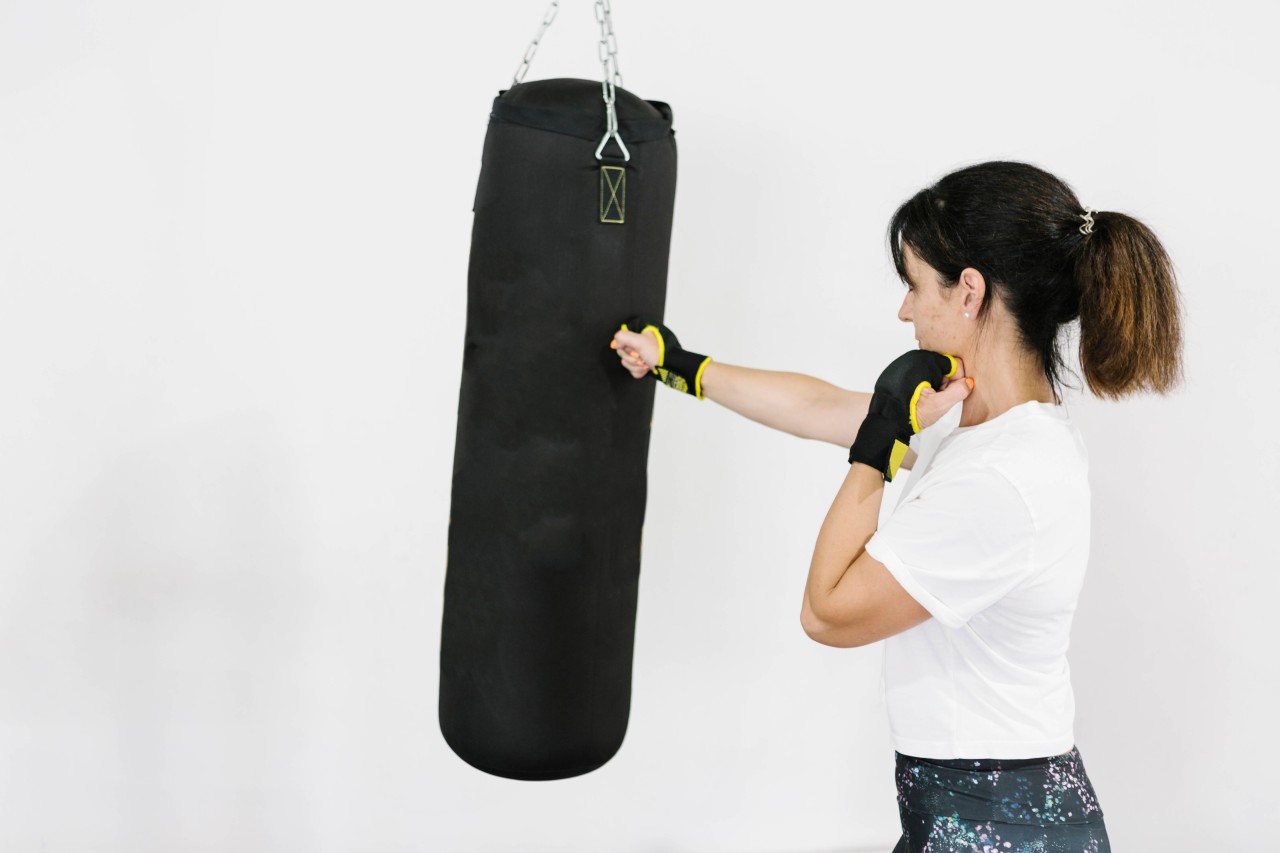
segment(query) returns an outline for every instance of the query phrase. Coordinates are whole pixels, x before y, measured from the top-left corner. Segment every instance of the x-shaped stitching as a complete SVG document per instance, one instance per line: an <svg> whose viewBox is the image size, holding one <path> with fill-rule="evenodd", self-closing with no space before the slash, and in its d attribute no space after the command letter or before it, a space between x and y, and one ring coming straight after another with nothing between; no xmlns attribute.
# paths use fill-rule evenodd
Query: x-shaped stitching
<svg viewBox="0 0 1280 853"><path fill-rule="evenodd" d="M618 190L622 187L625 176L625 167L602 166L602 173L610 192L610 198L605 204L601 216L602 221L615 222L623 222L624 214L618 195ZM610 219L608 214L616 208L616 219ZM610 172L617 171L617 178L610 178Z"/></svg>

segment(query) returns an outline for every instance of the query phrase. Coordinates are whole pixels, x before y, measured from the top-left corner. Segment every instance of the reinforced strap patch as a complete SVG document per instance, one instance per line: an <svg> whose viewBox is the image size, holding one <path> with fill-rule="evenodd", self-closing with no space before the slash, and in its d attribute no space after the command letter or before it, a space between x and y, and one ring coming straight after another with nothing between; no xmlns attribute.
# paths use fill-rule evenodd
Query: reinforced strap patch
<svg viewBox="0 0 1280 853"><path fill-rule="evenodd" d="M600 222L609 223L624 224L625 218L625 206L626 172L625 167L611 166L601 166L600 197Z"/></svg>

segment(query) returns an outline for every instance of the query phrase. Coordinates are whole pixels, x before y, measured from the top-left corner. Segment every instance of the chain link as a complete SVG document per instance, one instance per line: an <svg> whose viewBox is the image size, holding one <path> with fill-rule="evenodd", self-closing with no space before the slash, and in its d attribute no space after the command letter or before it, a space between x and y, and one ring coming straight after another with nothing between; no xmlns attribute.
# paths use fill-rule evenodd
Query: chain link
<svg viewBox="0 0 1280 853"><path fill-rule="evenodd" d="M554 20L558 12L558 0L552 0L541 25L525 54L522 63L514 76L512 86L518 85L523 79L528 70L541 39L549 26Z"/></svg>
<svg viewBox="0 0 1280 853"><path fill-rule="evenodd" d="M600 37L597 53L602 64L603 74L603 86L606 104L612 100L612 88L623 86L623 79L618 65L616 36L613 31L609 0L595 0L595 16L600 28ZM536 53L541 40L550 24L554 21L558 13L558 0L552 0L541 24L513 78L512 87L522 82Z"/></svg>
<svg viewBox="0 0 1280 853"><path fill-rule="evenodd" d="M603 150L612 136L628 162L631 157L618 131L619 125L615 105L615 87L622 87L622 77L618 67L616 38L613 32L609 0L595 0L595 15L600 27L600 41L598 45L598 53L603 69L603 80L602 84L603 96L606 106L607 130L595 152L596 159L601 159Z"/></svg>
<svg viewBox="0 0 1280 853"><path fill-rule="evenodd" d="M615 105L615 88L622 86L623 79L618 65L617 54L617 42L612 25L610 0L595 0L595 16L600 28L600 37L597 53L603 68L602 93L606 107L607 131L596 151L598 160L610 137L615 139L627 160L631 157L618 131L619 127ZM537 32L513 78L512 88L521 83L530 66L541 39L558 13L558 0L552 1Z"/></svg>
<svg viewBox="0 0 1280 853"><path fill-rule="evenodd" d="M609 100L614 86L622 87L622 76L618 68L616 36L613 31L609 0L596 0L595 7L596 20L599 24L601 37L598 46L598 55L603 67L604 80L608 87L605 100Z"/></svg>

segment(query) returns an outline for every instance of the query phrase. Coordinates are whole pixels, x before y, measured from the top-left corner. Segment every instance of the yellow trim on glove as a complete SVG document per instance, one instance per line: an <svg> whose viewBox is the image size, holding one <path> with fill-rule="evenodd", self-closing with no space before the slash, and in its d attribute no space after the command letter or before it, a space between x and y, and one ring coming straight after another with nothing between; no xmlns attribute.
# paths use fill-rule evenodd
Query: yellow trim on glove
<svg viewBox="0 0 1280 853"><path fill-rule="evenodd" d="M917 403L924 389L932 387L928 381L922 381L915 390L909 404L909 410L910 422L913 433L919 433L921 430L917 417Z"/></svg>
<svg viewBox="0 0 1280 853"><path fill-rule="evenodd" d="M655 325L648 325L640 331L642 333L652 328L659 345L659 352L655 368L652 372L657 372L656 368L663 365L665 354L665 340L660 330Z"/></svg>
<svg viewBox="0 0 1280 853"><path fill-rule="evenodd" d="M951 364L950 372L944 374L944 378L953 378L958 368L958 360L953 356L947 353L941 353L950 360Z"/></svg>
<svg viewBox="0 0 1280 853"><path fill-rule="evenodd" d="M704 399L701 382L702 375L707 365L712 359L708 356L703 360L698 369L694 379L694 387L696 399Z"/></svg>
<svg viewBox="0 0 1280 853"><path fill-rule="evenodd" d="M895 438L889 461L888 479L891 481L895 477L904 458L910 447Z"/></svg>

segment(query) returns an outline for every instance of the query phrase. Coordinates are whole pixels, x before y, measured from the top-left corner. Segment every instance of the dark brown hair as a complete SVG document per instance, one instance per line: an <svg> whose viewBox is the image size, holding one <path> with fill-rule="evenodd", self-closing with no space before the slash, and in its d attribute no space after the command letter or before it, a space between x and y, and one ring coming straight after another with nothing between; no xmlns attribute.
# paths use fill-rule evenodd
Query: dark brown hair
<svg viewBox="0 0 1280 853"><path fill-rule="evenodd" d="M1136 218L1116 212L1093 212L1092 233L1082 233L1084 208L1068 185L1038 167L1016 162L986 162L955 171L912 197L895 212L887 232L897 274L907 282L902 246L906 244L940 274L942 287L954 287L965 267L981 271L988 285L988 298L998 298L1014 318L1024 345L1039 356L1056 398L1064 365L1059 342L1059 328L1079 319L1080 359L1086 384L1096 396L1113 399L1145 391L1166 393L1182 381L1180 300L1172 263L1156 235ZM978 318L981 324L988 315L985 301Z"/></svg>

